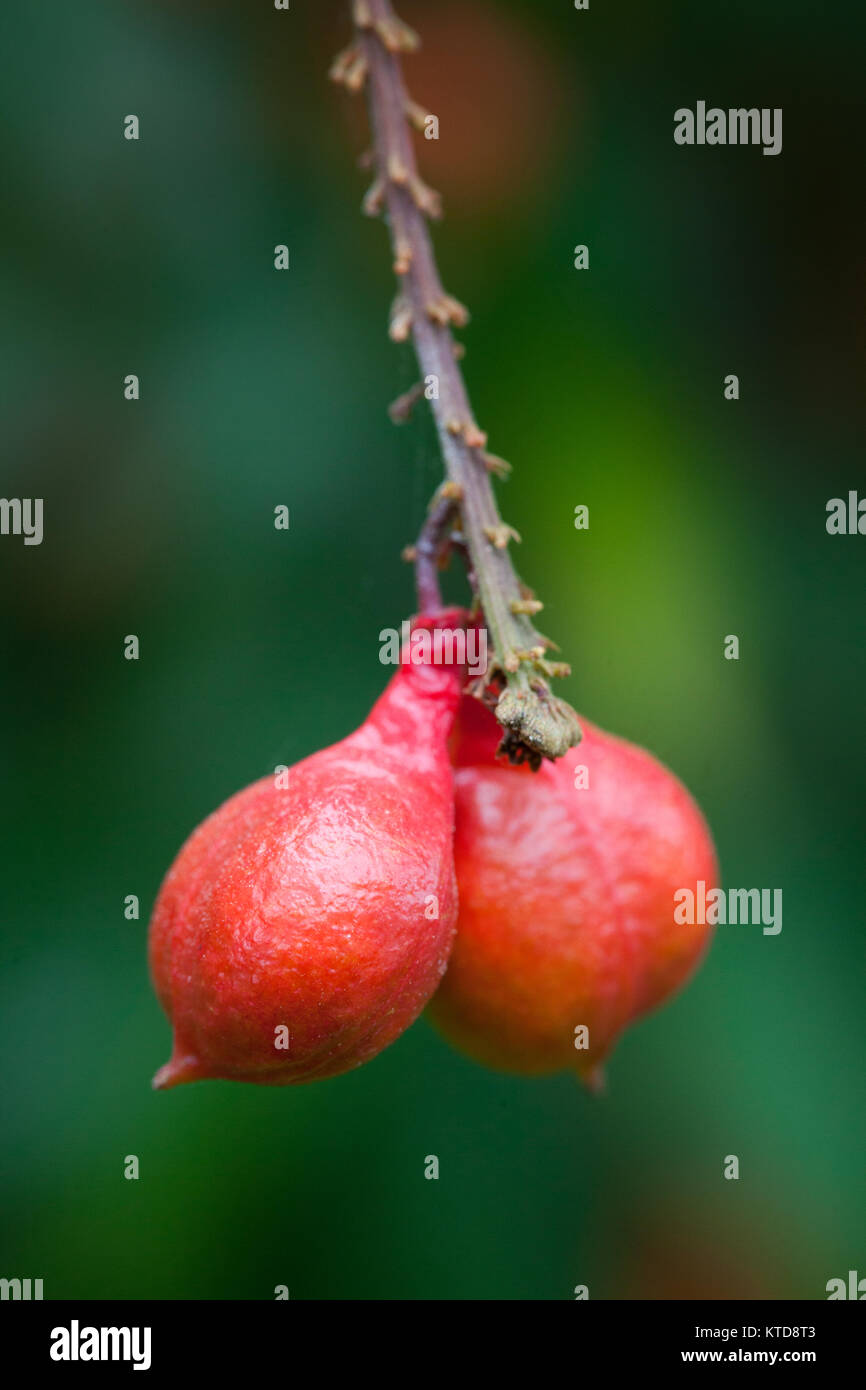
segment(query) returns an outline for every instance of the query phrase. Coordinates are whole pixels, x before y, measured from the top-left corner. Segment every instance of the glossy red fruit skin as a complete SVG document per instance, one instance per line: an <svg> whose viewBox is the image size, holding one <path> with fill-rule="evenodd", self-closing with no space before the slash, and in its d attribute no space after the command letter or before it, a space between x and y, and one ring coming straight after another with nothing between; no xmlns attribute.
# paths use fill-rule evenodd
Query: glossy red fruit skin
<svg viewBox="0 0 866 1390"><path fill-rule="evenodd" d="M174 1027L173 1059L153 1079L157 1089L207 1077L272 1085L289 1085L337 1075L375 1056L414 1021L441 980L453 940L457 908L453 855L453 778L446 744L459 698L459 673L446 667L402 665L364 723L352 736L292 767L282 790L270 775L231 798L191 834L165 879L152 916L149 945L151 971L157 994ZM289 1028L289 1050L275 1048L276 1028ZM448 625L449 614L416 625Z"/></svg>
<svg viewBox="0 0 866 1390"><path fill-rule="evenodd" d="M499 735L493 718L477 701L462 700L454 751L456 816L455 857L460 899L457 937L448 970L429 1010L434 1022L456 1046L492 1068L537 1075L571 1068L589 1084L600 1084L602 1064L623 1028L667 999L688 978L708 945L710 928L674 922L674 892L703 878L708 888L717 884L718 871L713 843L701 813L681 782L645 751L582 720L583 742L556 763L545 762L537 773L504 765L493 756ZM575 1049L575 1027L589 1028L589 1049ZM589 787L575 789L575 768L588 768Z"/></svg>

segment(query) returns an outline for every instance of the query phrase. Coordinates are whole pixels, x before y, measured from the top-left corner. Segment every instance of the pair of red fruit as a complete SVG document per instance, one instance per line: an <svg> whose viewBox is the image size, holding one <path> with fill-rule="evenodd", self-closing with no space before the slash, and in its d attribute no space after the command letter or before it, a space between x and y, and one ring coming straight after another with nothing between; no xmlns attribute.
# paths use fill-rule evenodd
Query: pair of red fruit
<svg viewBox="0 0 866 1390"><path fill-rule="evenodd" d="M429 1003L432 1020L457 1047L491 1067L533 1075L570 1069L594 1086L605 1058L624 1027L669 997L693 969L706 946L707 928L674 923L675 889L717 880L714 850L704 819L682 784L646 752L585 723L579 748L534 772L496 759L500 728L485 706L461 693L461 672L455 668L414 663L401 666L361 727L347 739L302 761L281 780L268 776L231 798L192 834L164 880L150 928L150 965L157 993L174 1027L173 1056L153 1080L158 1089L211 1077L282 1086L334 1076L368 1061L402 1033ZM415 625L454 628L467 616L450 610Z"/></svg>

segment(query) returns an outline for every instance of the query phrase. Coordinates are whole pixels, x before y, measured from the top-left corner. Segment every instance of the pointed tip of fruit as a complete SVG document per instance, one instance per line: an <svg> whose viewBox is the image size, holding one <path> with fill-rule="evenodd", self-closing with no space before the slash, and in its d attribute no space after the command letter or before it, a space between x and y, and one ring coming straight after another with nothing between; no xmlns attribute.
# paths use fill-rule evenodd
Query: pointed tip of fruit
<svg viewBox="0 0 866 1390"><path fill-rule="evenodd" d="M153 1090L161 1090L168 1089L178 1085L205 1078L209 1074L193 1054L178 1055L174 1054L168 1063L159 1069L153 1078L152 1083Z"/></svg>

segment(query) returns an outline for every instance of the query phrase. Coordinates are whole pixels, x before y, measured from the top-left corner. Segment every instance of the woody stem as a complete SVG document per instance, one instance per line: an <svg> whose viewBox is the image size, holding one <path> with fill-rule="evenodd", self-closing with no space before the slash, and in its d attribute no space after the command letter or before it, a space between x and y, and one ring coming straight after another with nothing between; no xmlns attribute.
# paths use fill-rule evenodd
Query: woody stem
<svg viewBox="0 0 866 1390"><path fill-rule="evenodd" d="M365 203L366 212L386 211L399 287L391 319L391 336L398 342L411 336L424 381L431 384L430 403L448 480L434 502L447 497L458 507L465 544L487 631L491 662L485 685L497 693L496 714L504 729L503 750L517 761L559 757L581 737L573 710L550 693L548 677L568 673L568 668L545 660L546 640L536 631L531 617L542 605L528 598L515 572L507 547L517 534L501 521L489 473L508 466L485 453L486 437L475 423L450 326L464 326L469 314L443 290L426 218L439 215L438 197L419 178L407 117L421 109L409 102L398 54L416 46L414 35L396 18L390 0L351 0L356 36L354 48L337 60L333 75L354 90L366 82L372 129L375 181Z"/></svg>

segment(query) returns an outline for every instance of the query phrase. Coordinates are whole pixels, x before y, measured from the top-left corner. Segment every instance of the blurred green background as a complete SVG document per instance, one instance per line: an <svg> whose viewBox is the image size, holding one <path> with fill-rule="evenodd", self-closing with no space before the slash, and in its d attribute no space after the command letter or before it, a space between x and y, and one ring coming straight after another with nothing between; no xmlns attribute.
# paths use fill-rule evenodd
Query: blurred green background
<svg viewBox="0 0 866 1390"><path fill-rule="evenodd" d="M684 0L596 5L578 14L567 0L406 0L400 10L426 40L407 68L413 93L442 118L440 143L421 143L422 171L445 195L448 216L436 235L446 287L473 309L465 368L479 420L515 472L498 490L504 514L525 538L517 559L575 673L562 692L597 723L648 746L683 777L709 816L728 885L783 888L784 931L722 927L701 973L675 1002L625 1036L609 1067L607 1096L593 1100L567 1076L540 1081L490 1074L451 1050L423 1020L367 1068L309 1088L270 1090L214 1082L154 1095L149 1078L169 1054L169 1031L146 978L146 921L163 873L191 827L242 784L342 737L361 721L383 683L377 634L413 611L411 572L399 561L441 473L428 422L393 429L384 408L415 379L411 354L385 337L392 282L383 226L360 218L364 109L326 82L328 58L349 36L344 4L319 0L276 13L268 0L34 1L5 9L0 67L2 496L45 497L44 544L0 538L2 649L2 1225L0 1275L44 1278L46 1297L269 1298L284 1283L294 1298L567 1299L584 1282L593 1298L823 1298L827 1280L864 1265L863 712L865 539L826 535L825 502L866 484L863 467L864 255L860 217L863 25L855 5L820 11L801 0L698 7ZM676 147L672 112L694 102L784 108L784 153ZM273 246L290 245L291 272L273 270ZM589 243L590 272L573 270L574 244ZM141 375L141 401L122 399L128 372ZM126 113L141 118L139 143L121 138ZM274 531L273 507L291 507L291 531ZM724 1155L740 1156L740 1181L722 1179ZM727 373L740 375L740 402L722 399ZM740 635L740 661L722 659L726 634ZM141 660L122 659L127 633L141 637ZM140 1181L123 1180L124 1155L140 1157ZM590 505L590 531L573 530L576 504ZM128 893L141 895L141 921L123 918ZM425 1155L439 1155L441 1180L424 1181Z"/></svg>

